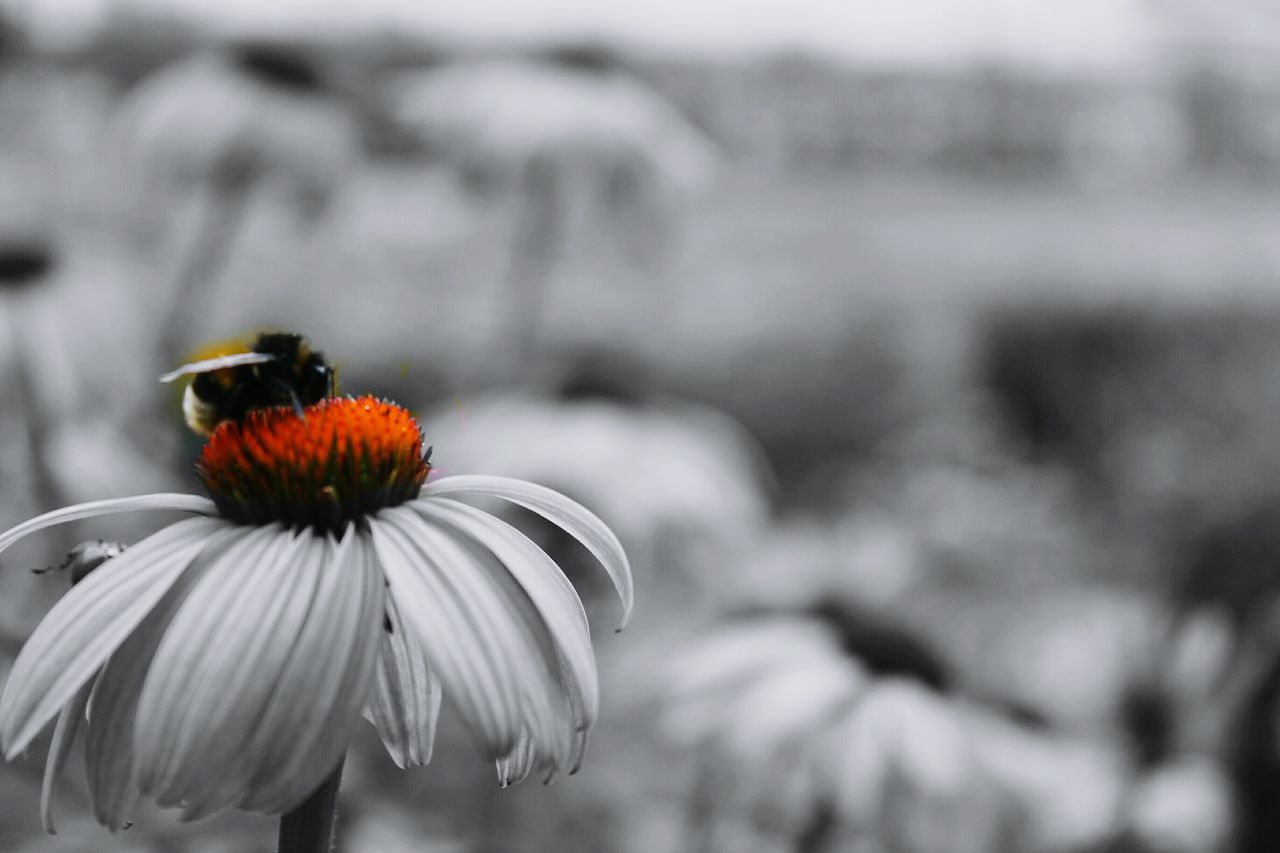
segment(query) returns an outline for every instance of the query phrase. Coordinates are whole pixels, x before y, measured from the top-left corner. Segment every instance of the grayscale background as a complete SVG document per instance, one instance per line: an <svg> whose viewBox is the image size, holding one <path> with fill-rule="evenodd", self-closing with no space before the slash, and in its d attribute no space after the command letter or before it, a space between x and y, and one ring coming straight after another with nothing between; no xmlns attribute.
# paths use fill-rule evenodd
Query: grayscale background
<svg viewBox="0 0 1280 853"><path fill-rule="evenodd" d="M71 501L200 488L190 469L199 445L181 423L180 392L155 380L211 342L278 327L304 333L339 367L343 392L383 394L417 411L440 473L495 472L530 478L581 499L617 530L633 559L638 595L633 627L616 636L617 603L586 555L528 519L516 519L563 565L585 599L599 653L604 709L580 775L503 790L447 711L431 766L398 772L367 725L356 734L344 778L339 851L353 853L1272 853L1280 842L1280 170L1280 11L1261 0L974 0L438 3L0 0L0 527ZM274 820L235 812L189 826L150 806L114 837L92 822L78 754L61 784L58 836L41 834L37 808L47 735L0 771L0 851L270 852ZM32 575L90 536L135 541L157 521L130 517L37 536L0 557L0 673L68 582L65 574Z"/></svg>

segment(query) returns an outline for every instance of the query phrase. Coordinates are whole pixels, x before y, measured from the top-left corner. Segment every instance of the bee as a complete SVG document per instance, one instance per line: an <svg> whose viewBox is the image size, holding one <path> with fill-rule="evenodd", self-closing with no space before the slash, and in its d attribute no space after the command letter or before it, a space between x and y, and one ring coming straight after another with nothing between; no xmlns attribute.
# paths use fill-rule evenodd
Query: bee
<svg viewBox="0 0 1280 853"><path fill-rule="evenodd" d="M185 364L159 378L166 384L186 375L192 377L183 394L183 412L186 423L197 434L208 437L223 421L241 421L252 410L291 405L301 418L304 408L336 394L336 371L303 335L284 332L267 332L259 335L247 349L216 349L211 357Z"/></svg>
<svg viewBox="0 0 1280 853"><path fill-rule="evenodd" d="M128 547L122 543L98 539L82 542L73 547L60 564L32 570L35 574L42 574L53 571L71 570L71 580L73 587L104 563L122 553Z"/></svg>

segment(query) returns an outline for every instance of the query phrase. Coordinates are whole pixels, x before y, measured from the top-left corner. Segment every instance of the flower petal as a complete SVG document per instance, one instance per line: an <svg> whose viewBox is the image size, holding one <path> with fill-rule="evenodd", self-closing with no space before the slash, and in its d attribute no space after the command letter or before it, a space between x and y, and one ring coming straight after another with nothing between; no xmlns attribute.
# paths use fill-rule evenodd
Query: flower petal
<svg viewBox="0 0 1280 853"><path fill-rule="evenodd" d="M132 632L180 576L213 534L227 525L219 519L199 518L180 521L146 538L112 560L107 568L90 574L59 600L37 627L16 660L0 700L0 739L8 759L22 751L42 728Z"/></svg>
<svg viewBox="0 0 1280 853"><path fill-rule="evenodd" d="M241 808L273 814L292 809L321 784L343 757L369 695L375 671L385 609L385 583L376 565L368 534L349 526L340 542L328 536L329 552L326 559L312 569L321 575L317 597L270 703L259 724L258 740L249 748L262 757L248 794L238 804Z"/></svg>
<svg viewBox="0 0 1280 853"><path fill-rule="evenodd" d="M275 566L273 560L287 545L291 537L282 526L242 527L243 535L214 560L168 623L154 652L144 681L137 684L137 716L134 733L139 786L163 800L180 772L196 767L202 779L221 778L223 767L214 757L199 751L214 738L216 716L235 706L236 697L228 691L229 671L246 665L245 643L254 634L261 600L257 595Z"/></svg>
<svg viewBox="0 0 1280 853"><path fill-rule="evenodd" d="M504 787L524 781L530 774L534 767L537 754L532 740L527 732L522 732L515 746L508 754L498 758L495 762L500 786Z"/></svg>
<svg viewBox="0 0 1280 853"><path fill-rule="evenodd" d="M450 701L459 708L464 723L486 753L495 758L512 750L523 727L524 688L529 653L499 596L485 582L472 557L453 540L405 508L383 510L372 518L371 528L377 555L404 624L412 631L432 671L438 675Z"/></svg>
<svg viewBox="0 0 1280 853"><path fill-rule="evenodd" d="M489 475L458 475L440 479L424 486L418 503L430 498L466 494L497 497L515 503L541 515L570 534L592 553L605 569L612 581L623 605L624 612L618 630L624 629L630 617L634 601L633 581L629 562L618 539L603 521L578 503L551 489L516 479Z"/></svg>
<svg viewBox="0 0 1280 853"><path fill-rule="evenodd" d="M168 510L190 512L208 516L216 516L216 508L212 501L202 496L173 493L161 493L96 501L68 506L41 515L23 522L0 535L0 551L4 550L20 539L36 531L60 524L108 514L139 511Z"/></svg>
<svg viewBox="0 0 1280 853"><path fill-rule="evenodd" d="M463 550L477 572L474 580L497 595L501 605L504 619L516 630L526 663L521 670L521 690L524 728L540 756L556 771L571 760L577 719L565 707L567 699L557 649L534 603L493 553L471 537L451 526L440 525L426 518L419 518L417 523L438 531Z"/></svg>
<svg viewBox="0 0 1280 853"><path fill-rule="evenodd" d="M73 745L76 735L85 716L85 711L93 684L91 680L85 684L59 714L47 757L41 792L41 818L44 831L51 835L56 834L53 820L52 803L55 787Z"/></svg>
<svg viewBox="0 0 1280 853"><path fill-rule="evenodd" d="M96 819L114 832L128 824L139 797L134 771L135 726L140 695L157 647L164 636L172 619L192 589L228 548L246 533L249 528L226 526L216 532L192 563L105 664L98 675L90 702L85 748L85 755L90 797Z"/></svg>
<svg viewBox="0 0 1280 853"><path fill-rule="evenodd" d="M571 695L576 727L581 730L590 727L597 717L599 704L598 674L585 611L572 585L551 558L521 532L505 522L473 507L448 499L414 503L413 509L425 517L450 525L492 552L502 568L513 576L534 604L555 644L558 659Z"/></svg>
<svg viewBox="0 0 1280 853"><path fill-rule="evenodd" d="M373 691L364 715L373 723L393 760L401 768L424 765L431 761L442 695L441 684L432 674L422 653L400 615L394 599L388 597L386 603L390 631L384 632Z"/></svg>

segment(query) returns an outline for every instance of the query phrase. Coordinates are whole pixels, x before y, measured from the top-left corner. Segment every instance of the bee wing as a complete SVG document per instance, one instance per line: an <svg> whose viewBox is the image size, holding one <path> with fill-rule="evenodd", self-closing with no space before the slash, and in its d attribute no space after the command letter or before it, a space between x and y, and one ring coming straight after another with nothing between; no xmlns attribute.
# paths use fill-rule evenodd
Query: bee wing
<svg viewBox="0 0 1280 853"><path fill-rule="evenodd" d="M245 352L221 356L187 364L161 376L159 381L163 383L171 382L183 376L210 372L240 366L266 363L276 360L276 356L267 353Z"/></svg>

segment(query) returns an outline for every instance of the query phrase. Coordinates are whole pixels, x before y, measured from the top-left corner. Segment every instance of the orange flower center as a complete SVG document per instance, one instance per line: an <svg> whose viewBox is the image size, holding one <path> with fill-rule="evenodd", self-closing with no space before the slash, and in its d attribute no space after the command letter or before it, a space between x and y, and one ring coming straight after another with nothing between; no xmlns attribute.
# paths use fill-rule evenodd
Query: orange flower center
<svg viewBox="0 0 1280 853"><path fill-rule="evenodd" d="M243 523L281 522L340 531L349 522L383 507L392 506L416 497L430 470L428 455L424 456L420 429L408 410L372 397L327 399L305 409L303 418L287 407L251 411L242 421L225 421L214 431L202 451L196 471L224 517Z"/></svg>

